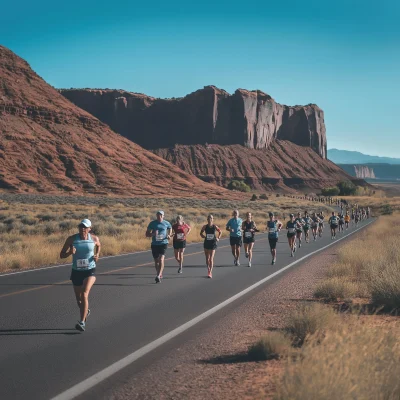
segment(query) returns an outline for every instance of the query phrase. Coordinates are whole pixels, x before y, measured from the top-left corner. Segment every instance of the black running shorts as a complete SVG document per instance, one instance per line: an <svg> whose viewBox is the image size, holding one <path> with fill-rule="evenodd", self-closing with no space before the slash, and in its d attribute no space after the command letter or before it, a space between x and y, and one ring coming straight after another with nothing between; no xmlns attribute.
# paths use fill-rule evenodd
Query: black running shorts
<svg viewBox="0 0 400 400"><path fill-rule="evenodd" d="M242 239L241 235L240 237L232 237L231 235L230 240L230 245L233 246L237 246L241 247L242 245Z"/></svg>
<svg viewBox="0 0 400 400"><path fill-rule="evenodd" d="M271 249L275 249L277 245L278 239L279 238L268 238L270 247Z"/></svg>
<svg viewBox="0 0 400 400"><path fill-rule="evenodd" d="M182 249L186 248L186 242L185 240L183 241L173 241L173 248L176 249Z"/></svg>
<svg viewBox="0 0 400 400"><path fill-rule="evenodd" d="M74 286L82 286L84 282L85 279L91 276L95 276L96 268L91 268L93 269L85 270L80 270L82 271L72 269L70 279L72 282Z"/></svg>
<svg viewBox="0 0 400 400"><path fill-rule="evenodd" d="M160 258L158 257L160 256L164 256L166 252L168 245L166 244L162 245L152 245L151 248L152 254L154 259Z"/></svg>

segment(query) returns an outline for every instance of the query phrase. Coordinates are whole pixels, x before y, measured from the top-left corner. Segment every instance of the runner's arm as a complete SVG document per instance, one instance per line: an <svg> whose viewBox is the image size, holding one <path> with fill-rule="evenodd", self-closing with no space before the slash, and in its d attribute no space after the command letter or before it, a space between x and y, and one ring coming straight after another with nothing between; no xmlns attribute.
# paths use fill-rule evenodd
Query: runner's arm
<svg viewBox="0 0 400 400"><path fill-rule="evenodd" d="M221 236L222 236L222 230L217 226L215 226L216 230L217 230L218 234L217 240L219 241Z"/></svg>
<svg viewBox="0 0 400 400"><path fill-rule="evenodd" d="M95 244L95 251L94 258L96 262L98 261L100 253L101 246L100 241L98 237L94 235L92 235L92 239L94 240Z"/></svg>
<svg viewBox="0 0 400 400"><path fill-rule="evenodd" d="M73 241L71 236L69 237L68 237L60 253L60 258L62 259L67 258L71 255L73 254Z"/></svg>
<svg viewBox="0 0 400 400"><path fill-rule="evenodd" d="M200 232L200 236L205 239L206 237L204 233L206 226L204 225L201 230Z"/></svg>

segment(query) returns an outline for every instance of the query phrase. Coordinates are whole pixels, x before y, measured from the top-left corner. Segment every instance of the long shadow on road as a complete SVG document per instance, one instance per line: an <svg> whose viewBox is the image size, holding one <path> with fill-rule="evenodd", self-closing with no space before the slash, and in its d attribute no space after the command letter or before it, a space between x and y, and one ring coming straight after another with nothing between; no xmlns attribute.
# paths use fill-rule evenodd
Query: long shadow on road
<svg viewBox="0 0 400 400"><path fill-rule="evenodd" d="M0 336L7 336L14 335L12 336L31 335L73 335L80 334L80 332L78 332L74 329L69 328L63 329L56 329L52 328L48 329L47 328L43 328L41 329L6 329L0 330Z"/></svg>

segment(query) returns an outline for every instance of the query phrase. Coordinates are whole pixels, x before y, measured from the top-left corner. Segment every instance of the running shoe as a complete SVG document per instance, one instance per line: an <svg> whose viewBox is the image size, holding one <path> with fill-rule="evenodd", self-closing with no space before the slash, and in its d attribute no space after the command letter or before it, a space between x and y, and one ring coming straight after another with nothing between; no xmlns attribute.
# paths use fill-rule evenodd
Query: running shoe
<svg viewBox="0 0 400 400"><path fill-rule="evenodd" d="M240 263L239 258L236 262L236 265L239 266L240 266Z"/></svg>
<svg viewBox="0 0 400 400"><path fill-rule="evenodd" d="M160 283L161 281L161 277L160 276L156 276L155 281L156 283Z"/></svg>
<svg viewBox="0 0 400 400"><path fill-rule="evenodd" d="M208 272L208 278L212 279L210 278L212 278L212 273L210 272Z"/></svg>
<svg viewBox="0 0 400 400"><path fill-rule="evenodd" d="M178 272L178 274L181 274L182 272L182 267L179 267Z"/></svg>
<svg viewBox="0 0 400 400"><path fill-rule="evenodd" d="M87 319L89 316L91 312L89 308L86 316L85 321L86 323Z"/></svg>
<svg viewBox="0 0 400 400"><path fill-rule="evenodd" d="M291 255L291 257L294 257L294 254L292 250Z"/></svg>
<svg viewBox="0 0 400 400"><path fill-rule="evenodd" d="M234 266L237 266L237 261L238 260L234 259Z"/></svg>
<svg viewBox="0 0 400 400"><path fill-rule="evenodd" d="M301 248L301 241L299 244L299 248Z"/></svg>
<svg viewBox="0 0 400 400"><path fill-rule="evenodd" d="M77 329L79 331L84 332L85 330L85 322L77 321L79 322L75 325L75 329Z"/></svg>
<svg viewBox="0 0 400 400"><path fill-rule="evenodd" d="M249 257L249 253L245 253L245 257L248 258Z"/></svg>
<svg viewBox="0 0 400 400"><path fill-rule="evenodd" d="M272 259L272 265L274 265L276 261L275 259Z"/></svg>
<svg viewBox="0 0 400 400"><path fill-rule="evenodd" d="M248 266L249 267L251 267L252 266L251 261L249 261Z"/></svg>

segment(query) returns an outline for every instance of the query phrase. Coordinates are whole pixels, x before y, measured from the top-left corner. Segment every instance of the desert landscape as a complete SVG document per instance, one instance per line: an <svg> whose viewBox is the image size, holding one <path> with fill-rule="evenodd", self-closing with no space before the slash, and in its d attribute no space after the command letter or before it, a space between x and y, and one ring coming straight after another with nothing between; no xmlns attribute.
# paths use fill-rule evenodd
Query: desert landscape
<svg viewBox="0 0 400 400"><path fill-rule="evenodd" d="M163 2L148 3L54 4L51 9L40 4L5 4L0 49L0 301L1 305L0 398L6 400L129 400L258 400L392 400L400 398L399 367L400 254L397 221L400 214L400 148L393 90L398 81L398 4L382 5L372 13L367 4L356 5L339 1L328 5L319 2L252 5Z"/></svg>

